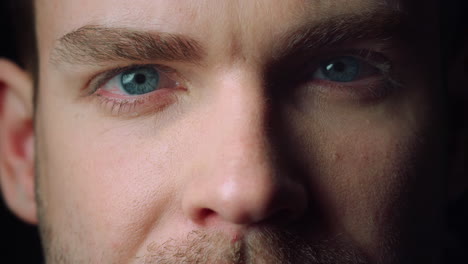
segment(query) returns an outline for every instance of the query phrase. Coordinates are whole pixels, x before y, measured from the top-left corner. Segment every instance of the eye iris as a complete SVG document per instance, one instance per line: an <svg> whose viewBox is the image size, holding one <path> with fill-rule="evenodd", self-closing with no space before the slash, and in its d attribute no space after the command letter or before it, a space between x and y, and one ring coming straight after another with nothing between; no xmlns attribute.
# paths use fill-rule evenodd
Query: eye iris
<svg viewBox="0 0 468 264"><path fill-rule="evenodd" d="M141 67L143 68L132 69L127 71L122 74L121 79L121 83L123 88L128 94L135 95L148 93L153 91L157 89L159 82L160 77L158 72L154 68L150 67Z"/></svg>
<svg viewBox="0 0 468 264"><path fill-rule="evenodd" d="M322 67L322 71L325 77L331 81L340 82L349 82L355 80L359 76L360 70L360 64L358 60L352 57L339 57L328 62Z"/></svg>

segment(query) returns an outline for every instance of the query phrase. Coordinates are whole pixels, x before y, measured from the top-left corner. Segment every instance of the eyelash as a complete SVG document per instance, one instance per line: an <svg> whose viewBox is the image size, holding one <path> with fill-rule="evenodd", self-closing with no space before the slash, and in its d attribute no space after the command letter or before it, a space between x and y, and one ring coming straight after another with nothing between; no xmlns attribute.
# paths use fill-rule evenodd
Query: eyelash
<svg viewBox="0 0 468 264"><path fill-rule="evenodd" d="M370 102L384 98L386 95L402 85L394 76L392 61L385 55L390 52L385 49L377 51L366 49L356 49L354 50L348 50L337 52L314 58L312 63L306 61L305 64L309 66L304 67L307 71L299 70L302 77L298 78L299 87L308 86L312 92L317 92L318 97L333 98L333 100L349 100L350 98L359 102ZM365 83L361 80L355 81L351 83L340 83L317 79L318 80L309 81L310 72L317 70L321 66L320 62L327 61L333 57L349 56L354 57L374 68L379 72L379 76L374 76L374 81ZM361 81L361 85L355 84Z"/></svg>
<svg viewBox="0 0 468 264"><path fill-rule="evenodd" d="M122 67L113 68L113 69L98 73L91 78L92 80L87 84L90 88L90 92L91 94L95 92L100 88L107 82L116 76L126 71L127 71L143 67L153 67L158 71L164 74L175 74L175 70L174 70L169 67L163 65L155 64L133 64L128 66Z"/></svg>
<svg viewBox="0 0 468 264"><path fill-rule="evenodd" d="M95 75L88 84L88 95L93 95L98 101L101 107L113 115L118 116L127 115L136 116L147 110L150 112L156 112L161 110L170 104L177 100L177 94L173 92L174 88L164 88L145 94L124 99L118 98L112 98L99 93L100 88L102 87L112 79L123 72L143 67L153 67L159 72L164 75L171 75L170 79L180 79L175 70L166 66L155 64L134 64L128 66L115 68ZM385 81L385 84L378 87L375 84L371 85L362 85L367 89L349 89L349 84L337 83L324 80L315 80L316 84L314 85L320 96L327 97L353 97L358 100L375 99L383 98L388 92L397 87L402 85L391 76L391 62L380 52L376 52L361 49L359 50L351 50L313 59L313 63L305 62L310 66L304 67L299 72L304 72L304 68L310 75L310 69L318 69L320 63L336 56L353 56L374 67L380 72L382 77L379 81ZM187 90L178 84L175 89L182 90ZM307 83L307 81L300 81L300 83ZM153 103L149 104L150 99ZM310 87L310 84L305 85Z"/></svg>
<svg viewBox="0 0 468 264"><path fill-rule="evenodd" d="M180 79L175 70L166 66L155 64L134 64L128 66L116 68L96 74L87 85L88 89L87 95L91 96L95 99L97 99L100 106L106 111L110 113L114 116L137 116L149 112L151 113L159 111L175 101L177 97L173 90L185 90L185 88L179 85L179 82L175 81L178 87L170 88L161 88L149 93L137 96L130 96L126 99L111 97L103 95L109 92L103 91L99 92L101 88L118 75L130 70L145 67L152 67L162 75L171 75L168 79ZM157 103L148 104L147 101L153 101Z"/></svg>

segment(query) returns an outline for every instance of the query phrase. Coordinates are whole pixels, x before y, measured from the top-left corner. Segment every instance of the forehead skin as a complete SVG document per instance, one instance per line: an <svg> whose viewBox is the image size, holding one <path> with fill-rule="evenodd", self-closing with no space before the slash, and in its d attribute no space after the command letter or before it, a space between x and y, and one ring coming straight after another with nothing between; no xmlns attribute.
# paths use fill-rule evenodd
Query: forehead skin
<svg viewBox="0 0 468 264"><path fill-rule="evenodd" d="M39 18L41 12L48 14L53 13L58 15L45 20L39 20L38 29L48 29L40 32L41 39L49 41L41 41L41 50L50 52L55 41L67 33L86 25L102 25L152 30L167 32L175 32L198 39L203 36L204 44L224 49L220 51L215 50L210 52L217 61L224 51L230 53L239 51L251 53L237 56L252 57L273 43L272 38L278 36L288 28L293 28L296 24L323 19L328 16L335 16L340 14L361 13L379 8L398 8L396 4L373 0L347 1L278 1L273 4L268 1L178 1L135 1L130 4L125 1L117 1L110 7L105 0L98 3L91 1L56 1L39 1ZM248 45L242 48L237 45ZM246 38L250 41L241 41ZM202 35L199 29L203 29Z"/></svg>
<svg viewBox="0 0 468 264"><path fill-rule="evenodd" d="M279 36L304 23L314 23L340 14L361 13L383 8L398 8L398 2L369 0L303 1L242 0L236 1L202 0L197 1L103 0L99 1L37 0L36 4L38 45L40 60L40 95L37 115L38 169L43 215L41 220L42 230L47 233L46 246L62 252L74 263L98 263L103 259L113 263L129 262L136 256L144 255L148 244L182 238L199 226L186 215L187 201L198 189L219 194L215 199L229 203L252 190L261 193L271 185L266 174L292 175L285 182L299 182L299 189L307 193L308 205L317 203L320 208L319 227L304 226L304 236L315 236L318 228L324 237L346 236L374 260L381 258L394 239L401 235L397 230L406 212L400 202L406 200L419 167L414 162L423 150L421 143L431 139L427 131L433 114L428 91L432 81L415 61L399 59L397 65L402 66L398 73L406 88L377 104L365 105L324 98L311 103L298 100L297 108L285 106L275 110L280 138L278 146L267 140L268 129L263 85L263 67ZM169 66L183 70L193 91L175 106L154 115L127 119L107 115L90 101L80 100L78 92L88 79L111 65L68 65L58 68L51 63L51 56L59 38L85 25L101 25L182 34L199 41L208 53L204 69L168 62ZM301 164L303 172L299 175L290 172L286 158ZM427 184L418 192L423 198L432 186L431 177L427 177ZM252 179L246 183L239 179L248 176ZM308 218L316 212L306 212Z"/></svg>

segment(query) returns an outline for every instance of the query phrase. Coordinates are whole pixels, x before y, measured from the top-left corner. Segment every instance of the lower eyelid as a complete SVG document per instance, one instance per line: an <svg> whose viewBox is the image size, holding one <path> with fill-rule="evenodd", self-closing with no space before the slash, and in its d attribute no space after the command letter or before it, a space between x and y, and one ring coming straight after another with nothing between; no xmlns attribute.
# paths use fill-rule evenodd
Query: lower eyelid
<svg viewBox="0 0 468 264"><path fill-rule="evenodd" d="M139 98L135 98L137 97L132 98L127 95L125 95L116 93L114 93L119 90L117 88L110 90L105 90L100 88L96 92L95 91L96 95L101 96L112 98L119 100L128 100L133 99L135 100ZM113 90L114 92L112 92Z"/></svg>
<svg viewBox="0 0 468 264"><path fill-rule="evenodd" d="M392 91L394 87L390 80L382 76L375 76L373 77L368 77L364 79L350 83L338 83L325 80L315 80L307 84L306 85L306 96L316 96L324 99L336 101L353 100L363 102L373 102L378 101L386 96L390 92Z"/></svg>
<svg viewBox="0 0 468 264"><path fill-rule="evenodd" d="M177 101L179 92L185 89L179 88L165 88L140 96L122 96L125 98L115 98L115 93L110 96L105 96L101 94L103 91L95 93L94 98L98 100L98 105L105 112L112 116L129 117L141 116L160 111Z"/></svg>

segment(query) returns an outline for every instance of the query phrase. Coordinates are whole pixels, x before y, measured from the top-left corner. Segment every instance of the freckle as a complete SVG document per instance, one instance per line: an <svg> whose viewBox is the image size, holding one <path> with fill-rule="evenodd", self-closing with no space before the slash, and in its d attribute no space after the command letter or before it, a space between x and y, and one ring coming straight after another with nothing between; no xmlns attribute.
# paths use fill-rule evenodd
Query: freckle
<svg viewBox="0 0 468 264"><path fill-rule="evenodd" d="M334 161L337 161L341 159L341 155L335 152L332 157Z"/></svg>

